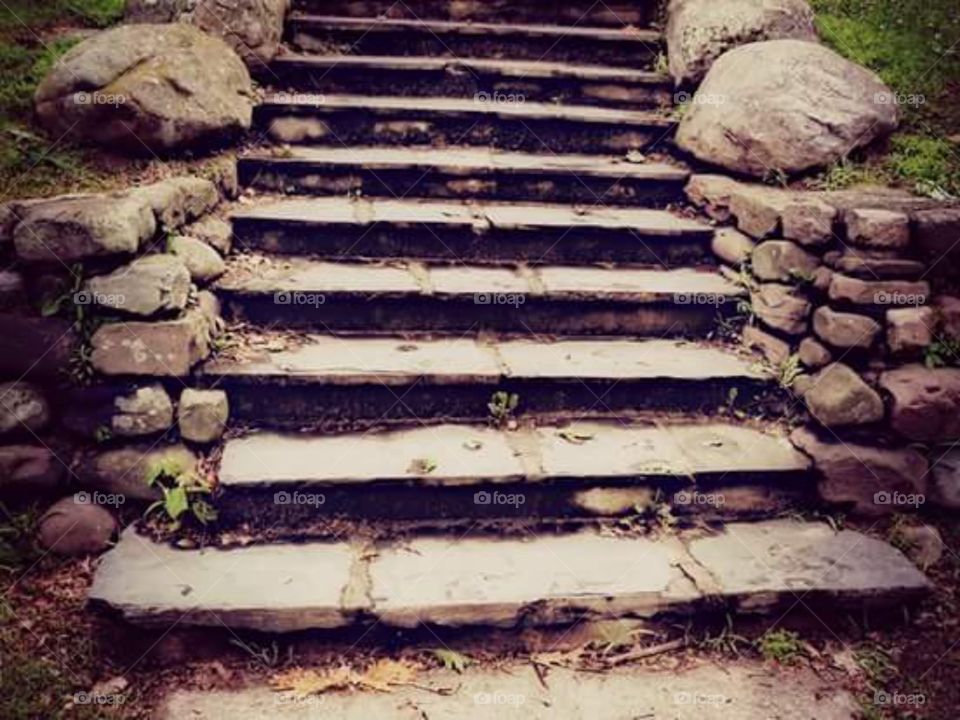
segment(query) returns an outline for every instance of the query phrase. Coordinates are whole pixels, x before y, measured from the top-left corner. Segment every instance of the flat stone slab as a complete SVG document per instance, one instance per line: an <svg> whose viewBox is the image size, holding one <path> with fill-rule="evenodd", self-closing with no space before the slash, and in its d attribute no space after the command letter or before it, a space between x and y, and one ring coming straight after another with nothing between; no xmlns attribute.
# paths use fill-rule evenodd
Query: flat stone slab
<svg viewBox="0 0 960 720"><path fill-rule="evenodd" d="M344 626L361 610L389 625L410 628L426 622L454 626L564 623L583 617L651 616L668 611L674 614L691 614L707 599L726 598L741 612L761 612L811 593L816 599L848 604L895 605L929 591L929 582L896 548L853 531L834 532L828 525L784 520L730 525L714 537L697 530L653 537L608 537L592 531L524 537L423 536L364 549L346 542L262 545L230 550L176 550L140 537L129 529L100 563L90 595L91 601L114 609L134 624L224 626L278 632Z"/></svg>
<svg viewBox="0 0 960 720"><path fill-rule="evenodd" d="M689 176L689 171L663 163L631 163L621 157L578 154L540 154L504 151L482 148L437 149L430 147L317 147L299 146L292 147L282 155L252 153L244 158L267 162L277 167L292 166L347 168L363 168L371 170L398 170L405 169L426 171L432 169L451 174L536 174L610 178L611 182L618 180L661 182L684 182ZM407 98L411 102L420 102L425 98Z"/></svg>
<svg viewBox="0 0 960 720"><path fill-rule="evenodd" d="M241 360L221 360L206 364L204 374L218 376L262 376L334 384L408 384L417 380L440 384L477 383L495 384L504 379L581 381L586 380L627 381L656 380L707 381L721 379L764 381L770 379L752 360L720 348L698 343L667 340L566 340L551 342L530 340L482 341L474 339L438 339L407 341L390 338L348 337L308 335L304 345L289 351L261 354Z"/></svg>
<svg viewBox="0 0 960 720"><path fill-rule="evenodd" d="M293 292L316 293L323 295L360 294L371 296L468 296L491 293L506 293L550 299L613 300L624 302L656 302L683 305L731 303L743 294L743 290L714 271L701 271L685 268L666 270L553 266L515 269L474 266L426 266L419 263L393 262L389 264L326 262L294 257L281 259L254 254L239 257L228 264L228 273L217 284L218 288L242 295L257 295Z"/></svg>
<svg viewBox="0 0 960 720"><path fill-rule="evenodd" d="M529 230L579 228L632 231L645 236L675 237L688 233L712 234L712 228L702 223L677 216L662 210L599 206L580 208L575 206L534 203L463 203L413 199L394 199L319 197L306 200L295 199L259 204L233 212L232 217L238 220L276 221L286 224L313 225L343 224L367 227L376 224L478 228ZM674 171L681 178L679 168Z"/></svg>
<svg viewBox="0 0 960 720"><path fill-rule="evenodd" d="M341 605L341 593L348 584L352 567L357 560L357 549L345 543L316 543L301 545L266 545L247 547L240 551L209 549L182 551L140 536L131 528L124 532L116 546L101 559L89 597L92 602L106 604L132 623L148 626L201 625L283 632L305 627L334 628L348 624L350 620Z"/></svg>
<svg viewBox="0 0 960 720"><path fill-rule="evenodd" d="M809 469L809 460L781 436L748 427L719 423L700 425L632 425L615 422L586 422L563 428L544 427L502 431L481 426L448 424L387 432L326 435L281 434L260 432L226 441L219 472L220 484L225 487L255 487L287 483L343 485L390 481L449 486L487 483L536 482L551 478L626 478L640 475L672 477L744 472L759 473L799 472ZM434 467L428 474L417 470L415 460L429 458Z"/></svg>
<svg viewBox="0 0 960 720"><path fill-rule="evenodd" d="M473 667L463 675L436 669L419 674L416 682L427 687L454 688L453 694L439 694L400 686L389 693L365 692L332 692L298 701L290 693L276 693L264 685L235 690L175 690L158 716L163 720L263 720L308 720L322 717L343 720L393 719L398 720L501 720L514 717L532 720L620 720L639 718L681 720L811 720L854 720L861 712L855 697L830 678L822 678L806 668L781 669L769 663L724 660L721 664L690 664L668 671L656 671L646 667L615 669L599 674L552 667L545 685L531 664L514 662L493 668Z"/></svg>

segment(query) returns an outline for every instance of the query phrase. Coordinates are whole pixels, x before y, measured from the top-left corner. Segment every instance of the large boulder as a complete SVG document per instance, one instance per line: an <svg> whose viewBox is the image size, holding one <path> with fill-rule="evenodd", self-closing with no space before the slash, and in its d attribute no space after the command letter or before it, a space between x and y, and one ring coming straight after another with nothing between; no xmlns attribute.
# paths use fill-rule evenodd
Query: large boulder
<svg viewBox="0 0 960 720"><path fill-rule="evenodd" d="M676 144L703 161L737 172L761 178L773 172L797 173L831 164L857 147L870 143L897 128L898 116L896 105L886 101L891 93L876 75L816 43L793 40L775 40L742 46L723 55L713 65L697 93L710 102L693 102L677 128Z"/></svg>
<svg viewBox="0 0 960 720"><path fill-rule="evenodd" d="M835 427L868 424L881 421L884 416L884 404L879 394L864 381L854 370L839 362L835 362L820 370L813 378L809 388L804 391L804 399L811 414L826 427Z"/></svg>
<svg viewBox="0 0 960 720"><path fill-rule="evenodd" d="M813 12L805 0L728 0L721 2L714 0L671 0L666 35L670 73L678 84L699 82L717 58L732 48L759 41L789 38L810 41L817 41Z"/></svg>
<svg viewBox="0 0 960 720"><path fill-rule="evenodd" d="M253 92L248 70L233 50L224 41L185 24L152 25L123 25L92 36L65 54L41 83L34 98L39 121L53 134L137 153L167 153L181 149L223 143L251 126Z"/></svg>
<svg viewBox="0 0 960 720"><path fill-rule="evenodd" d="M191 285L191 275L182 259L171 254L157 254L143 257L106 275L95 277L88 281L83 295L83 300L126 313L139 316L151 316L159 312L178 311L186 307Z"/></svg>
<svg viewBox="0 0 960 720"><path fill-rule="evenodd" d="M111 513L102 506L83 501L82 497L75 496L62 499L49 508L39 521L38 538L41 545L56 554L67 556L97 553L106 550L117 530L117 522Z"/></svg>
<svg viewBox="0 0 960 720"><path fill-rule="evenodd" d="M890 422L893 428L907 439L918 442L954 441L960 438L960 368L947 368L931 369L919 364L911 364L885 372L880 377L880 387L892 397Z"/></svg>
<svg viewBox="0 0 960 720"><path fill-rule="evenodd" d="M231 45L252 69L262 68L275 57L279 49L286 13L289 7L289 0L218 0L214 2L201 2L197 0L128 0L125 15L127 22L144 23L169 22L178 21L190 23L211 34L220 36Z"/></svg>
<svg viewBox="0 0 960 720"><path fill-rule="evenodd" d="M183 445L156 446L146 445L134 445L106 451L87 459L80 465L79 474L84 484L102 492L121 496L130 501L152 501L161 495L158 489L147 484L147 478L161 468L178 475L193 470L197 462L197 456Z"/></svg>

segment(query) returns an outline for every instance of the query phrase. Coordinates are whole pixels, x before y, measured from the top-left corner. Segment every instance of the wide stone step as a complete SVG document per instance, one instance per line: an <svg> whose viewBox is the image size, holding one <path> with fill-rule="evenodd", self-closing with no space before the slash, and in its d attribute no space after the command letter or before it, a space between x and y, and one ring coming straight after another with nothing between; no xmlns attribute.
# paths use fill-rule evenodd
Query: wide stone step
<svg viewBox="0 0 960 720"><path fill-rule="evenodd" d="M546 153L624 153L631 150L668 150L676 121L661 112L522 101L518 98L451 98L323 94L306 92L280 92L271 95L255 109L254 120L257 130L277 142L305 143L338 147L364 145L400 146L415 145L460 145Z"/></svg>
<svg viewBox="0 0 960 720"><path fill-rule="evenodd" d="M496 151L485 148L373 147L310 147L296 146L279 151L255 153L238 159L238 171L242 184L269 191L341 196L349 194L396 199L417 198L566 202L583 203L591 206L622 205L661 207L681 199L689 173L686 169L658 162L636 163L619 157L572 154L557 155Z"/></svg>
<svg viewBox="0 0 960 720"><path fill-rule="evenodd" d="M644 26L655 17L658 4L655 0L635 0L628 2L621 0L599 3L592 0L575 0L558 4L551 0L460 0L408 0L401 2L389 0L295 0L292 4L294 11L321 13L337 16L360 18L367 22L372 18L384 17L419 21L437 19L461 22L526 23L553 23L567 27L601 26L619 28L626 26Z"/></svg>
<svg viewBox="0 0 960 720"><path fill-rule="evenodd" d="M783 400L777 384L751 359L721 346L669 340L518 340L373 338L324 335L295 336L268 333L238 336L231 354L207 363L197 379L228 390L232 420L256 425L286 427L356 428L376 425L487 421L492 393L499 391L515 392L519 397L518 415L546 415L568 417L623 417L639 410L655 410L716 412L721 408L749 407L758 410Z"/></svg>
<svg viewBox="0 0 960 720"><path fill-rule="evenodd" d="M263 202L232 214L235 243L246 249L340 259L414 258L419 260L497 264L522 261L563 264L609 262L670 267L710 263L712 256L709 247L714 232L712 227L659 210L596 206L584 207L566 205L446 202L442 201L344 198L339 197Z"/></svg>
<svg viewBox="0 0 960 720"><path fill-rule="evenodd" d="M239 549L180 550L153 542L128 530L100 562L89 597L96 606L112 610L130 622L146 627L198 626L278 632L341 628L374 622L397 628L487 626L509 627L559 624L594 617L689 615L709 605L725 604L732 613L779 612L802 600L807 606L836 608L894 607L926 594L930 583L900 552L884 542L850 530L836 532L825 524L783 520L730 525L716 535L697 530L651 537L611 537L592 532L512 538L474 537L417 537L375 546L359 542L319 542L252 546Z"/></svg>
<svg viewBox="0 0 960 720"><path fill-rule="evenodd" d="M360 334L429 333L475 334L482 332L567 335L704 336L717 327L718 317L733 315L743 290L713 270L602 268L556 266L500 268L473 266L427 265L417 262L396 261L386 264L328 262L288 256L280 257L249 254L235 257L215 289L231 320L269 327L301 328Z"/></svg>
<svg viewBox="0 0 960 720"><path fill-rule="evenodd" d="M785 437L769 430L723 422L606 422L519 428L510 432L485 426L449 424L393 431L321 435L256 432L226 441L219 470L218 529L270 532L272 537L323 537L334 519L410 521L421 527L472 524L480 520L571 521L644 513L645 508L670 507L675 516L714 520L764 517L801 508L813 493L808 461Z"/></svg>
<svg viewBox="0 0 960 720"><path fill-rule="evenodd" d="M467 98L486 103L532 102L633 108L672 105L672 82L667 75L628 68L523 60L483 59L455 59L439 57L333 56L284 55L271 64L271 81L296 90L332 94L355 93L390 96Z"/></svg>

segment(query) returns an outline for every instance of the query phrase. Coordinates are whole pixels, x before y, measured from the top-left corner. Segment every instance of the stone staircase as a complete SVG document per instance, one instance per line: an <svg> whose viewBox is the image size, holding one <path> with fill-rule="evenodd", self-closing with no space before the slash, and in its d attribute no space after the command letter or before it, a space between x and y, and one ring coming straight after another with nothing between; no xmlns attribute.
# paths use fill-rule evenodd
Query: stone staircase
<svg viewBox="0 0 960 720"><path fill-rule="evenodd" d="M795 402L755 360L723 340L723 328L744 292L721 272L710 251L712 228L675 210L690 171L671 154L668 79L653 69L662 38L648 26L650 4L514 2L302 0L288 20L289 50L264 74L272 89L255 114L260 145L239 160L240 181L264 194L233 216L237 252L216 291L236 328L236 345L203 367L194 381L227 390L234 427L219 456L219 549L175 549L129 530L99 567L90 599L134 624L282 632L341 628L563 624L586 618L691 615L708 609L750 613L786 609L805 596L832 609L893 606L923 595L928 581L897 550L874 538L784 516L813 507L815 483L808 459L787 441L782 420Z"/></svg>

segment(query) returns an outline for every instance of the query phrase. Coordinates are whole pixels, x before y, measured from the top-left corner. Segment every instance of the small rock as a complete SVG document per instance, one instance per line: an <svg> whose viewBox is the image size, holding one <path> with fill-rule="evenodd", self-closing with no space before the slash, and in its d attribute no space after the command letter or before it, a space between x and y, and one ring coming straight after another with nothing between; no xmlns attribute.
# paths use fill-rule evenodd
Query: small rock
<svg viewBox="0 0 960 720"><path fill-rule="evenodd" d="M832 363L821 370L814 376L811 385L804 393L804 399L810 412L819 422L828 427L868 424L881 421L884 416L884 406L881 397L852 369L841 363Z"/></svg>
<svg viewBox="0 0 960 720"><path fill-rule="evenodd" d="M23 276L18 272L10 270L0 270L0 309L8 309L14 307L23 303L25 298L24 294L25 290Z"/></svg>
<svg viewBox="0 0 960 720"><path fill-rule="evenodd" d="M910 218L903 212L874 208L849 210L845 215L848 240L851 244L867 248L900 249L907 247L910 242Z"/></svg>
<svg viewBox="0 0 960 720"><path fill-rule="evenodd" d="M812 288L821 293L827 293L833 277L833 270L821 264L813 273L810 281Z"/></svg>
<svg viewBox="0 0 960 720"><path fill-rule="evenodd" d="M220 198L216 185L210 180L204 178L188 176L179 176L132 190L128 195L148 205L154 215L157 226L169 232L177 230L186 224L204 215L217 206Z"/></svg>
<svg viewBox="0 0 960 720"><path fill-rule="evenodd" d="M0 497L31 497L53 491L60 487L64 478L66 467L48 448L28 445L10 445L0 447Z"/></svg>
<svg viewBox="0 0 960 720"><path fill-rule="evenodd" d="M960 207L937 207L918 210L912 214L914 225L914 241L918 249L928 257L938 260L948 255L953 256L958 252L957 241L960 236Z"/></svg>
<svg viewBox="0 0 960 720"><path fill-rule="evenodd" d="M827 306L822 306L813 313L813 326L815 334L834 348L845 349L855 348L865 350L873 346L882 329L878 322L869 317L852 313L838 312Z"/></svg>
<svg viewBox="0 0 960 720"><path fill-rule="evenodd" d="M649 488L635 487L637 488L593 488L577 492L572 499L572 503L578 508L592 515L603 516L614 516L634 512L639 508L645 508L653 505L655 498L655 493Z"/></svg>
<svg viewBox="0 0 960 720"><path fill-rule="evenodd" d="M165 431L173 425L173 404L168 394L161 384L157 383L135 389L132 393L115 397L116 412L111 419L112 431L117 435L127 437L148 435Z"/></svg>
<svg viewBox="0 0 960 720"><path fill-rule="evenodd" d="M759 286L757 290L751 293L751 303L754 312L764 323L770 327L791 335L798 335L803 334L807 331L808 323L807 319L811 310L811 303L804 298L797 295L791 287L773 283L766 283Z"/></svg>
<svg viewBox="0 0 960 720"><path fill-rule="evenodd" d="M793 240L804 246L817 247L824 245L832 241L835 236L834 227L838 213L834 207L820 200L804 197L790 203L781 210L781 219L783 236L788 239Z"/></svg>
<svg viewBox="0 0 960 720"><path fill-rule="evenodd" d="M789 197L780 191L761 185L748 185L744 184L730 195L730 212L736 218L738 228L752 237L762 239L778 234L781 228L782 211L789 203Z"/></svg>
<svg viewBox="0 0 960 720"><path fill-rule="evenodd" d="M731 219L730 204L732 195L743 187L741 183L725 175L707 174L694 174L685 187L685 193L689 201L698 207L708 216L719 222L727 222Z"/></svg>
<svg viewBox="0 0 960 720"><path fill-rule="evenodd" d="M186 305L190 290L191 280L190 274L182 259L166 254L144 256L109 274L92 278L85 284L89 302L130 314L148 317L160 312L183 310Z"/></svg>
<svg viewBox="0 0 960 720"><path fill-rule="evenodd" d="M808 368L816 370L823 367L832 362L833 358L831 352L813 337L806 337L800 343L798 352L801 363Z"/></svg>
<svg viewBox="0 0 960 720"><path fill-rule="evenodd" d="M942 333L949 338L956 339L960 339L960 298L946 295L942 295L935 298L934 302Z"/></svg>
<svg viewBox="0 0 960 720"><path fill-rule="evenodd" d="M933 342L936 320L934 310L930 307L917 307L888 310L886 315L887 323L887 346L893 354L917 354Z"/></svg>
<svg viewBox="0 0 960 720"><path fill-rule="evenodd" d="M218 253L210 246L192 237L176 236L169 239L168 247L170 252L181 259L186 266L192 279L199 284L205 284L223 275L226 269L224 261Z"/></svg>
<svg viewBox="0 0 960 720"><path fill-rule="evenodd" d="M711 244L711 248L714 254L726 263L735 266L741 265L745 260L749 259L754 247L754 242L746 235L731 227L724 227L716 230Z"/></svg>
<svg viewBox="0 0 960 720"><path fill-rule="evenodd" d="M179 425L181 434L184 439L198 443L209 443L219 440L226 428L229 415L228 399L225 392L218 390L197 390L187 388L181 395L179 406Z"/></svg>
<svg viewBox="0 0 960 720"><path fill-rule="evenodd" d="M945 544L939 531L934 527L927 525L911 526L900 526L897 532L903 543L907 545L906 554L920 569L925 571L941 560L945 550Z"/></svg>
<svg viewBox="0 0 960 720"><path fill-rule="evenodd" d="M845 254L838 259L835 266L837 270L845 274L868 280L881 280L896 279L913 280L921 277L925 269L925 265L919 261L899 258L874 258L862 256L858 254Z"/></svg>
<svg viewBox="0 0 960 720"><path fill-rule="evenodd" d="M934 461L932 468L933 481L932 486L932 501L942 507L953 510L960 510L960 448L950 447Z"/></svg>
<svg viewBox="0 0 960 720"><path fill-rule="evenodd" d="M194 237L212 247L223 256L228 255L232 247L233 233L230 224L216 217L208 216L188 226L183 229L184 234L190 237Z"/></svg>
<svg viewBox="0 0 960 720"><path fill-rule="evenodd" d="M102 492L122 496L130 501L152 501L160 496L158 489L147 486L147 477L153 468L162 467L177 470L181 473L193 470L197 463L197 456L183 445L155 446L147 445L135 445L101 452L85 460L80 466L79 473L84 484Z"/></svg>
<svg viewBox="0 0 960 720"><path fill-rule="evenodd" d="M897 306L915 306L925 304L930 295L930 285L925 281L869 281L848 277L839 273L833 273L828 293L830 300L838 302L845 302L860 305Z"/></svg>
<svg viewBox="0 0 960 720"><path fill-rule="evenodd" d="M745 347L758 350L772 366L780 366L791 356L791 349L788 343L752 325L748 325L743 328L742 340Z"/></svg>
<svg viewBox="0 0 960 720"><path fill-rule="evenodd" d="M292 116L274 118L270 123L268 132L271 139L279 144L295 144L313 142L330 136L331 130L327 123L317 118Z"/></svg>
<svg viewBox="0 0 960 720"><path fill-rule="evenodd" d="M63 556L83 555L102 552L107 549L117 530L117 523L112 514L102 506L93 504L76 502L74 497L68 497L57 502L49 508L39 521L38 539L41 545L56 554Z"/></svg>
<svg viewBox="0 0 960 720"><path fill-rule="evenodd" d="M819 265L819 260L792 242L783 240L769 240L761 243L755 247L752 253L751 270L758 279L766 281L797 282L802 279L811 277L813 272Z"/></svg>
<svg viewBox="0 0 960 720"><path fill-rule="evenodd" d="M50 419L50 408L45 398L37 386L25 382L0 383L0 434L18 432L35 433L45 428Z"/></svg>
<svg viewBox="0 0 960 720"><path fill-rule="evenodd" d="M879 386L892 397L891 414L891 426L909 440L920 442L946 442L960 439L960 413L956 412L960 404L960 368L943 368L931 369L919 364L911 364L885 372L880 377Z"/></svg>

